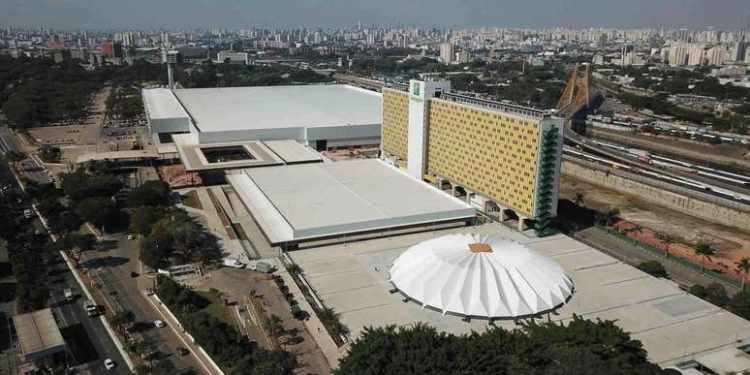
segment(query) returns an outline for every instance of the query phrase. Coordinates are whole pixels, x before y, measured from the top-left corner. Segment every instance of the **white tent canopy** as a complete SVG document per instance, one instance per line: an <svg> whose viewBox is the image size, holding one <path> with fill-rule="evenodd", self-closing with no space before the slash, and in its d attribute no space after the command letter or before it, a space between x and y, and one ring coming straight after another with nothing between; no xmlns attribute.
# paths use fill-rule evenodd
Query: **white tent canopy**
<svg viewBox="0 0 750 375"><path fill-rule="evenodd" d="M516 242L495 236L483 238L478 235L466 234L453 234L425 241L410 248L396 259L390 271L390 280L399 290L410 298L443 312L475 317L498 318L509 318L531 315L551 310L566 302L573 293L573 282L556 262Z"/></svg>

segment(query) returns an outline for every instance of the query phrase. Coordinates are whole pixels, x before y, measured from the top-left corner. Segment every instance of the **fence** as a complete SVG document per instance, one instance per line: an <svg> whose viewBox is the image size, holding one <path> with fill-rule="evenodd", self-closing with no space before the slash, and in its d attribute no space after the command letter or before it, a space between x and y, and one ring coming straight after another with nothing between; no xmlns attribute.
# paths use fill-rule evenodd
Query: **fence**
<svg viewBox="0 0 750 375"><path fill-rule="evenodd" d="M685 267L698 271L707 276L719 282L738 288L742 288L742 282L725 275L712 270L707 270L702 266L691 261L671 254L666 251L642 242L634 238L621 233L617 231L599 224L595 224L595 227L600 230L604 231L608 234L621 239L630 243L637 247L644 249L662 258Z"/></svg>

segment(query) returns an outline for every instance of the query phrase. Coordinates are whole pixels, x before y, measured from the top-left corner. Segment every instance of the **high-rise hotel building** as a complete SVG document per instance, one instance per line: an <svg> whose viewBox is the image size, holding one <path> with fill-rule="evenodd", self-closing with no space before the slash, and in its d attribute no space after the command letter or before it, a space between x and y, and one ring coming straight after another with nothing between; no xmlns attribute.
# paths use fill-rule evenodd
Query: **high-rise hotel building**
<svg viewBox="0 0 750 375"><path fill-rule="evenodd" d="M440 186L447 181L454 187L460 186L467 192L467 200L487 212L497 212L503 220L507 209L514 211L519 218L519 227L524 226L524 220L534 219L537 234L543 236L549 233L550 219L556 215L563 137L563 120L543 111L451 93L449 80L411 80L409 87L383 88L382 158L406 168L409 174L416 178L434 181Z"/></svg>

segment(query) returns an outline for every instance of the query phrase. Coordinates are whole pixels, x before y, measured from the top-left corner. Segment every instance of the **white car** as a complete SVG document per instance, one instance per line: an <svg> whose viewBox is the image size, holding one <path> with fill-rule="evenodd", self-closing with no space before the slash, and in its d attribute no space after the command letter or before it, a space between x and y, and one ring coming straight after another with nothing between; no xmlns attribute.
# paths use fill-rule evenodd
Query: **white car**
<svg viewBox="0 0 750 375"><path fill-rule="evenodd" d="M158 319L154 321L154 325L158 328L161 328L165 326L164 322Z"/></svg>
<svg viewBox="0 0 750 375"><path fill-rule="evenodd" d="M104 360L104 365L107 370L112 370L115 366L115 362L112 360L108 358Z"/></svg>

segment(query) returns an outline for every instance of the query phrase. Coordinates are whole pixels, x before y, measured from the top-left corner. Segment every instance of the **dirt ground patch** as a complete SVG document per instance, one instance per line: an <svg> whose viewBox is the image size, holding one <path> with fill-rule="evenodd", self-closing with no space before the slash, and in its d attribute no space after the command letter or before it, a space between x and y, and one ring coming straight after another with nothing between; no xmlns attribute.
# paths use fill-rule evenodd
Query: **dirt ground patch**
<svg viewBox="0 0 750 375"><path fill-rule="evenodd" d="M231 305L235 303L241 308L248 304L249 298L255 298L261 307L263 317L250 318L234 326L241 326L240 331L248 334L252 340L265 347L264 343L266 339L263 335L262 322L256 320L276 315L282 319L282 324L286 332L297 332L304 340L300 343L286 346L285 349L293 353L297 358L299 366L295 372L299 374L331 374L331 369L325 358L312 337L305 329L303 322L295 319L290 312L289 306L279 288L273 281L270 275L244 270L224 268L207 271L203 276L190 280L185 283L198 291L206 292L213 288L221 292L223 297L228 299ZM242 319L243 315L235 316L236 320ZM250 296L253 289L255 297Z"/></svg>
<svg viewBox="0 0 750 375"><path fill-rule="evenodd" d="M709 243L717 251L710 261L705 261L706 268L719 269L731 276L739 278L739 274L735 270L735 263L744 257L750 257L750 234L740 230L720 225L659 206L647 203L635 196L603 188L565 175L561 180L560 191L560 199L573 199L578 192L584 195L583 206L601 211L615 207L620 210L620 217L626 221L621 224L624 229L636 224L645 228L642 234L630 234L636 238L658 248L665 249L662 243L655 237L654 233L667 233L677 237L679 242L670 246L670 253L689 259L698 264L704 262L703 258L695 256L695 250L690 246L702 241Z"/></svg>
<svg viewBox="0 0 750 375"><path fill-rule="evenodd" d="M162 179L168 183L172 189L191 186L201 185L202 181L197 173L188 173L183 164L174 164L176 165L164 166L159 167L158 171Z"/></svg>
<svg viewBox="0 0 750 375"><path fill-rule="evenodd" d="M29 135L36 141L39 146L46 145L56 146L77 145L92 145L96 143L99 135L99 127L96 125L67 125L65 126L54 126L40 127L28 130Z"/></svg>

